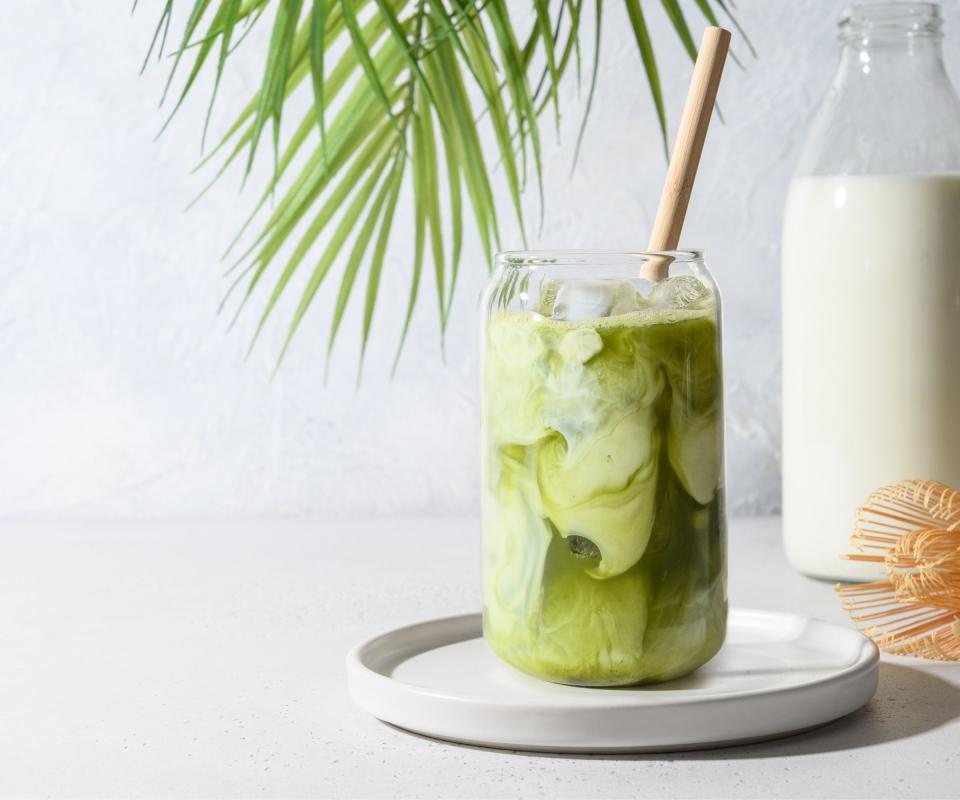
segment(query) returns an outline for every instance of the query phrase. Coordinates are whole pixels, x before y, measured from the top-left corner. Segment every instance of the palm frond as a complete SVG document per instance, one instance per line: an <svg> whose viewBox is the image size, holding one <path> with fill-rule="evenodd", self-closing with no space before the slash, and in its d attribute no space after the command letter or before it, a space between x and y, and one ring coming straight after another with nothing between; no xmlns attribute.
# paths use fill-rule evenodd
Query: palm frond
<svg viewBox="0 0 960 800"><path fill-rule="evenodd" d="M325 120L326 96L324 88L326 41L327 0L315 0L310 15L309 41L310 69L314 94L313 104L320 136L321 150L325 155L326 141L326 129Z"/></svg>
<svg viewBox="0 0 960 800"><path fill-rule="evenodd" d="M363 314L360 362L358 366L358 382L360 377L366 351L379 289L380 279L402 182L406 153L399 147L389 181L388 197L381 221L380 229L368 275Z"/></svg>
<svg viewBox="0 0 960 800"><path fill-rule="evenodd" d="M571 169L571 176L576 167L593 103L596 89L600 58L603 10L603 0L595 0L595 30L593 58L589 90L584 113L578 133Z"/></svg>
<svg viewBox="0 0 960 800"><path fill-rule="evenodd" d="M695 61L697 54L697 47L692 34L690 30L680 4L678 0L660 0L666 13L691 61Z"/></svg>
<svg viewBox="0 0 960 800"><path fill-rule="evenodd" d="M412 227L414 241L409 270L409 290L394 363L395 370L431 263L442 346L461 269L465 215L469 213L485 254L500 246L500 210L494 200L494 183L504 186L523 242L527 239L522 197L529 177L536 182L543 221L543 157L540 116L551 107L558 135L561 112L560 84L573 64L579 84L585 0L532 0L529 18L509 9L506 0L191 0L163 93L166 100L186 64L165 128L191 94L205 70L213 71L201 142L203 146L216 98L232 54L262 19L272 19L259 88L196 168L213 170L212 178L197 199L233 167L250 176L269 127L272 169L236 239L228 247L230 283L223 304L238 296L233 320L256 294L265 293L251 349L293 283L299 285L278 360L278 366L321 288L339 267L339 281L332 301L327 348L328 363L365 268L366 280L360 312L360 368L370 342L380 288L403 185L409 180L413 191ZM667 120L659 72L645 13L652 0L623 0L666 149ZM593 55L585 112L579 127L574 163L580 151L598 83L604 0L594 0ZM696 48L681 0L658 0L686 53L695 58ZM174 0L165 0L143 64L163 53L174 11ZM310 106L290 131L282 122L290 99L302 91L309 92ZM713 25L719 12L731 16L725 0L685 0ZM256 231L239 256L230 255L255 225Z"/></svg>
<svg viewBox="0 0 960 800"><path fill-rule="evenodd" d="M164 7L145 56L141 68L141 73L145 70L155 49L157 49L158 59L162 56L172 17L173 7L173 0L165 0ZM133 10L136 10L137 2L138 1L134 0Z"/></svg>
<svg viewBox="0 0 960 800"><path fill-rule="evenodd" d="M651 39L639 0L625 0L627 9L637 45L643 62L652 98L655 106L662 137L665 156L669 156L669 145L667 139L667 126L666 115L658 68Z"/></svg>

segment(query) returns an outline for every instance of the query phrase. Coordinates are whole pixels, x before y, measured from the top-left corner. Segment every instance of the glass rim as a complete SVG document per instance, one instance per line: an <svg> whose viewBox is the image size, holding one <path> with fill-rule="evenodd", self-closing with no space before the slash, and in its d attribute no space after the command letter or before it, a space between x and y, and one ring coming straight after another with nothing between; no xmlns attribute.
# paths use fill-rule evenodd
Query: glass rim
<svg viewBox="0 0 960 800"><path fill-rule="evenodd" d="M517 267L590 266L641 264L651 259L670 258L673 262L703 263L703 249L688 249L665 251L637 250L581 249L559 249L553 250L543 249L541 250L510 250L496 253L494 259L497 264Z"/></svg>

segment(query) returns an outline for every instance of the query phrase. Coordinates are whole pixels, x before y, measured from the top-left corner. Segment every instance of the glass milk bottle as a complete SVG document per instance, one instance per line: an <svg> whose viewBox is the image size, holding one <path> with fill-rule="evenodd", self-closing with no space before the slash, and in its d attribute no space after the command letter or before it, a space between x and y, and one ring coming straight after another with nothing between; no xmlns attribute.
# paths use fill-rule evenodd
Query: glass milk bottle
<svg viewBox="0 0 960 800"><path fill-rule="evenodd" d="M908 478L935 479L960 488L960 104L943 66L941 17L936 3L885 2L855 5L840 22L841 55L838 71L810 132L786 204L783 238L783 491L785 548L792 564L803 573L820 578L863 579L875 576L879 568L842 560L858 509L873 489Z"/></svg>
<svg viewBox="0 0 960 800"><path fill-rule="evenodd" d="M501 253L496 275L485 296L482 406L483 635L500 658L529 673L559 683L606 686L664 681L690 672L711 658L723 643L727 613L723 457L723 424L719 294L699 252L621 253L598 251ZM669 258L669 278L654 284L640 277L646 260Z"/></svg>

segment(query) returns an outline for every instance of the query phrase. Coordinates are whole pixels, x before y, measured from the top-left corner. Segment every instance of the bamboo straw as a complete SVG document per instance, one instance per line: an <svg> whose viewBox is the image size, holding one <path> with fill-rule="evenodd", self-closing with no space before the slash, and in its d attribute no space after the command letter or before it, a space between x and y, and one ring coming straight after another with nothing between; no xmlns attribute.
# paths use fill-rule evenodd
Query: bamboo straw
<svg viewBox="0 0 960 800"><path fill-rule="evenodd" d="M651 251L671 251L677 248L684 220L717 94L731 35L729 31L718 27L709 27L705 30L699 49L666 177L648 248ZM642 276L652 281L666 279L671 259L654 257L645 262L641 272Z"/></svg>

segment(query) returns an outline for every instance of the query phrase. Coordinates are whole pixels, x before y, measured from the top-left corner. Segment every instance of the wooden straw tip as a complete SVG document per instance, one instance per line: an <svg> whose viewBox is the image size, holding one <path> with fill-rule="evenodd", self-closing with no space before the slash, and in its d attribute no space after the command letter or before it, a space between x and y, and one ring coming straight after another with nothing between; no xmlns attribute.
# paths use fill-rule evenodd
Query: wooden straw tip
<svg viewBox="0 0 960 800"><path fill-rule="evenodd" d="M720 27L714 27L712 26L705 29L703 36L703 44L710 44L726 48L732 37L731 32L727 29Z"/></svg>

